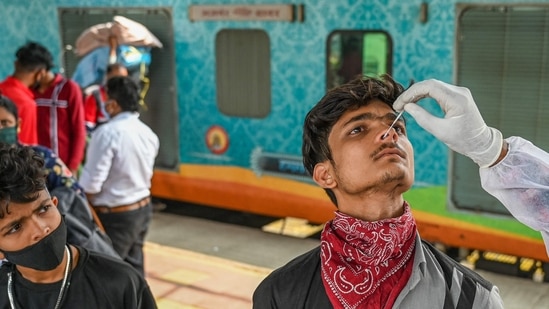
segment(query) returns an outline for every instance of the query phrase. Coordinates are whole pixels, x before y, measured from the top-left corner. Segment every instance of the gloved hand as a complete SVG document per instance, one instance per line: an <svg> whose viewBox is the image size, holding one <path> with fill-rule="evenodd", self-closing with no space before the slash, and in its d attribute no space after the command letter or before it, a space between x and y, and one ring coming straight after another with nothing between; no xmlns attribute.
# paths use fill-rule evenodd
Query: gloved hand
<svg viewBox="0 0 549 309"><path fill-rule="evenodd" d="M469 89L448 84L434 79L415 83L408 89L394 102L393 106L396 111L404 110L412 116L420 126L432 134L438 139L446 144L449 148L470 158L481 167L490 167L498 158L503 148L503 137L499 130L487 126L484 121L474 101ZM427 97L435 99L445 113L444 118L435 117L417 104L411 104Z"/></svg>

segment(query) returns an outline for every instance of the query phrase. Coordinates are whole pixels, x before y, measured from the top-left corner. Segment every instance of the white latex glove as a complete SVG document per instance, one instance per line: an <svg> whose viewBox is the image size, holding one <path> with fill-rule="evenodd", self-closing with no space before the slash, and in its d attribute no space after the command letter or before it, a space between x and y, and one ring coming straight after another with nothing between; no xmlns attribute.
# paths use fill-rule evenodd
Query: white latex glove
<svg viewBox="0 0 549 309"><path fill-rule="evenodd" d="M498 160L503 144L503 138L500 131L486 125L478 109L468 88L460 87L432 79L416 83L408 89L394 102L393 106L396 111L404 110L412 116L420 126L432 134L438 139L446 144L449 148L470 158L481 167L488 167ZM411 104L428 97L433 98L440 106L445 114L444 118L435 117L417 104Z"/></svg>

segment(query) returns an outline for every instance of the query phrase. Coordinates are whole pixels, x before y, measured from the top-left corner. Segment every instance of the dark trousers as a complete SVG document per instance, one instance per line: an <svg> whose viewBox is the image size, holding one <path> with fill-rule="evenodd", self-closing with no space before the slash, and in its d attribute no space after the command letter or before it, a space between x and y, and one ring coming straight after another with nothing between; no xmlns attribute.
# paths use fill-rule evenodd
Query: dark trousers
<svg viewBox="0 0 549 309"><path fill-rule="evenodd" d="M152 217L152 206L150 202L147 206L140 208L136 210L118 213L98 213L98 216L113 244L115 250L123 260L130 264L144 276L144 259L143 248L144 242Z"/></svg>

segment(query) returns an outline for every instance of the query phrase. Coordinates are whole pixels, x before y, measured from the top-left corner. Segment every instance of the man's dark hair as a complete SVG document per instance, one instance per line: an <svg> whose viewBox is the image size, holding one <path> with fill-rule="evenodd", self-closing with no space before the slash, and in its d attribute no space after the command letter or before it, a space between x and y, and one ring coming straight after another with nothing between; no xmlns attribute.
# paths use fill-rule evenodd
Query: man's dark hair
<svg viewBox="0 0 549 309"><path fill-rule="evenodd" d="M16 58L19 65L19 69L28 72L32 72L38 69L45 68L48 72L54 65L53 56L44 46L38 43L34 42L28 42L28 43L19 48L16 53Z"/></svg>
<svg viewBox="0 0 549 309"><path fill-rule="evenodd" d="M369 77L361 77L329 90L324 96L308 113L304 121L302 151L304 167L312 176L315 164L329 160L333 163L331 150L328 144L328 138L333 126L346 111L354 110L367 105L373 100L379 100L387 104L392 108L392 105L397 98L404 90L403 86L399 84L389 75L383 75L379 78ZM332 201L337 207L337 201L333 192L331 189L324 189Z"/></svg>
<svg viewBox="0 0 549 309"><path fill-rule="evenodd" d="M108 80L106 86L106 91L109 99L113 99L117 101L118 105L122 108L123 111L127 111L134 112L138 111L139 105L139 89L137 85L130 77L117 76Z"/></svg>
<svg viewBox="0 0 549 309"><path fill-rule="evenodd" d="M0 107L4 108L6 109L8 113L12 114L15 118L17 121L18 117L18 113L17 108L13 101L0 93Z"/></svg>
<svg viewBox="0 0 549 309"><path fill-rule="evenodd" d="M9 211L8 206L10 202L21 203L26 203L34 201L38 198L41 191L46 189L46 181L44 169L44 159L30 147L25 146L9 145L4 143L0 143L0 218L3 218Z"/></svg>

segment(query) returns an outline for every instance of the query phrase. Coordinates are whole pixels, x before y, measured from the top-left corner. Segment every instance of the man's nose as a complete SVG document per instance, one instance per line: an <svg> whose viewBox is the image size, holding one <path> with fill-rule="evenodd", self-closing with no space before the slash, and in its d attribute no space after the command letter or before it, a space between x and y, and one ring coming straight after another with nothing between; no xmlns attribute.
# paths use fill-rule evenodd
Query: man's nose
<svg viewBox="0 0 549 309"><path fill-rule="evenodd" d="M33 242L36 242L40 240L50 233L51 233L51 230L50 225L45 222L39 218L34 217L31 221L32 234L32 238Z"/></svg>
<svg viewBox="0 0 549 309"><path fill-rule="evenodd" d="M386 142L387 141L392 141L396 142L397 141L399 137L397 132L397 128L395 126L391 127L389 126L391 125L382 125L380 130L382 131L378 134L378 135L379 140Z"/></svg>

